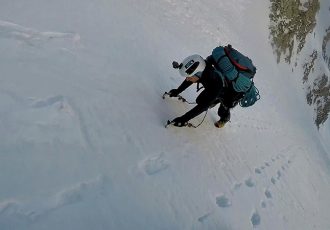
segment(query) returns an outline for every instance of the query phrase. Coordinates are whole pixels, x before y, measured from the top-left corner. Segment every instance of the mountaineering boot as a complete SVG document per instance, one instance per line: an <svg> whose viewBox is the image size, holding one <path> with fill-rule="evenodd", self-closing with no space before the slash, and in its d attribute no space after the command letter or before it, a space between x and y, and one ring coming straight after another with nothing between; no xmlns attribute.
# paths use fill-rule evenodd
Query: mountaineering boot
<svg viewBox="0 0 330 230"><path fill-rule="evenodd" d="M222 121L220 120L214 123L214 124L217 128L221 128L225 126L224 125L228 122L226 121Z"/></svg>

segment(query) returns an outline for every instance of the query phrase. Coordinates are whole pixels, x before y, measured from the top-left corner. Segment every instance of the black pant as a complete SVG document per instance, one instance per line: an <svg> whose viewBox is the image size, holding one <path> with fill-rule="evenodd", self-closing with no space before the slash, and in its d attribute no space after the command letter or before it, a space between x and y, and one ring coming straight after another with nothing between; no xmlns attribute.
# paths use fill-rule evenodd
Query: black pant
<svg viewBox="0 0 330 230"><path fill-rule="evenodd" d="M182 116L181 118L186 122L193 118L197 116L208 109L215 106L216 104L221 103L220 105L218 111L218 115L219 115L221 119L219 120L226 122L230 120L230 108L223 105L221 102L221 94L218 93L220 92L214 92L206 90L203 90L196 99L196 101L197 105L192 109Z"/></svg>
<svg viewBox="0 0 330 230"><path fill-rule="evenodd" d="M226 122L230 120L230 108L226 106L222 103L223 100L221 96L223 96L221 94L217 93L218 94L212 93L210 93L206 90L204 90L196 99L196 103L199 104L203 104L207 105L207 108L211 108L220 103L220 105L218 109L218 115L220 116L220 120L224 122Z"/></svg>
<svg viewBox="0 0 330 230"><path fill-rule="evenodd" d="M218 114L220 117L220 121L227 122L230 120L230 108L229 108L222 104L221 103L218 109Z"/></svg>

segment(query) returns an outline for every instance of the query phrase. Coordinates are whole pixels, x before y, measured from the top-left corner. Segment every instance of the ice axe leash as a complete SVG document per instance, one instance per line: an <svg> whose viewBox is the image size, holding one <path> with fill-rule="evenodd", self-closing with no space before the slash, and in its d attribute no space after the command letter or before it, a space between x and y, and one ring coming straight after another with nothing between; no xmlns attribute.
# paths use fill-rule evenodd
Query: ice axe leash
<svg viewBox="0 0 330 230"><path fill-rule="evenodd" d="M198 125L195 125L191 123L187 122L185 126L192 128L196 128L200 126L204 121L208 112L208 111L207 109L202 120ZM178 95L178 100L180 100L185 103L192 104L196 104L198 103L189 102L184 98L180 95ZM169 120L168 120L165 126L166 129L169 126L174 124L174 122ZM171 95L167 92L165 92L162 97L164 100L166 95L168 96Z"/></svg>
<svg viewBox="0 0 330 230"><path fill-rule="evenodd" d="M177 96L178 100L179 100L188 104L198 104L194 102L190 102L185 99L185 98L180 95ZM165 96L169 96L171 95L167 92L165 92L162 97L164 100L165 98Z"/></svg>

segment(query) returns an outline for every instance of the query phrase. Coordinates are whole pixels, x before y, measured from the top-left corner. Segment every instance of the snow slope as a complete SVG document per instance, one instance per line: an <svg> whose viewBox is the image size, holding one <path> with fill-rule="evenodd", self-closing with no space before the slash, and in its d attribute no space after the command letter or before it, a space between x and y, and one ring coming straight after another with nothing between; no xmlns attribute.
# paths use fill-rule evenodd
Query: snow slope
<svg viewBox="0 0 330 230"><path fill-rule="evenodd" d="M268 40L268 4L263 1L223 0L190 1L98 0L47 1L37 0L2 0L0 11L0 160L0 230L17 229L71 229L240 229L314 229L325 230L330 228L328 213L330 205L329 160L319 140L319 136L311 120L306 106L290 70L285 66L278 66ZM194 52L207 56L218 43L232 45L249 54L258 67L256 82L263 98L253 107L244 109L238 107L233 110L232 122L220 130L212 126L217 117L215 108L209 111L204 122L198 129L186 128L164 128L165 121L185 113L191 106L173 99L161 99L163 92L178 86L183 79L170 67L173 60L180 60ZM197 94L192 87L181 95L193 101ZM198 125L202 116L191 121Z"/></svg>

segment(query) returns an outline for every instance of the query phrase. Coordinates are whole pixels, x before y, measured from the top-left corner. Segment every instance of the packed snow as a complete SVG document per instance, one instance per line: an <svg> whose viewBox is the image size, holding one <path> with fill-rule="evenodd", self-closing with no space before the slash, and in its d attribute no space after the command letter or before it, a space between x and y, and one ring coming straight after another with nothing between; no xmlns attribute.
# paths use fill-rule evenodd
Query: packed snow
<svg viewBox="0 0 330 230"><path fill-rule="evenodd" d="M0 10L0 160L0 230L48 230L163 229L212 229L235 230L257 229L320 230L330 229L329 209L330 171L329 155L326 151L303 96L303 91L291 69L284 64L277 64L269 39L268 22L268 5L267 1L235 0L176 1L96 0L46 1L42 0L2 0ZM177 87L183 80L171 66L173 60L179 61L196 52L206 58L217 45L229 43L250 56L258 68L255 83L261 94L261 100L251 107L233 109L231 122L221 129L215 128L213 124L217 119L217 107L210 110L201 126L194 128L163 127L167 121L183 114L193 106L171 98L162 99L163 93ZM197 94L193 85L181 95L193 102ZM198 125L202 120L203 114L190 122Z"/></svg>

